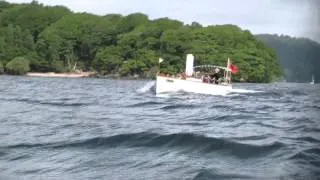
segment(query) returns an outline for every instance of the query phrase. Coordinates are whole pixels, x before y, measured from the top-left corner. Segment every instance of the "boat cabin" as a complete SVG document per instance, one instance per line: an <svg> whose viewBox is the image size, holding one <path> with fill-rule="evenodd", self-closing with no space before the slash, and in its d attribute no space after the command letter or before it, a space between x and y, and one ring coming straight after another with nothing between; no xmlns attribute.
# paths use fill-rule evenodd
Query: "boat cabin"
<svg viewBox="0 0 320 180"><path fill-rule="evenodd" d="M228 84L232 82L230 82L231 76L231 74L226 67L217 66L213 65L199 65L201 66L197 66L193 67L194 71L194 72L191 77L196 79L200 79L203 83L222 84Z"/></svg>
<svg viewBox="0 0 320 180"><path fill-rule="evenodd" d="M232 71L229 66L230 65L230 60L228 59L227 63L227 67L212 65L204 65L194 66L194 57L192 54L188 54L186 60L186 67L185 72L172 76L171 75L172 78L176 78L186 80L196 81L206 83L214 84L227 85L231 84L231 73ZM170 76L159 73L160 76L165 76L170 78ZM161 58L161 62L159 61L160 64L163 60Z"/></svg>

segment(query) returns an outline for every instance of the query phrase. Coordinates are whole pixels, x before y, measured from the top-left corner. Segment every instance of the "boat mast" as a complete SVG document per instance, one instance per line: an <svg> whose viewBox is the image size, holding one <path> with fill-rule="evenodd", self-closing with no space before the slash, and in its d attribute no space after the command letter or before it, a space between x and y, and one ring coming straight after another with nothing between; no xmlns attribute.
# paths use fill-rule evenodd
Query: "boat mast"
<svg viewBox="0 0 320 180"><path fill-rule="evenodd" d="M157 70L158 68L156 76L160 75L160 65L163 61L163 59L161 58L159 58L158 65Z"/></svg>
<svg viewBox="0 0 320 180"><path fill-rule="evenodd" d="M230 58L228 58L227 63L227 71L225 73L225 78L227 83L231 83L231 72L229 68L230 64Z"/></svg>

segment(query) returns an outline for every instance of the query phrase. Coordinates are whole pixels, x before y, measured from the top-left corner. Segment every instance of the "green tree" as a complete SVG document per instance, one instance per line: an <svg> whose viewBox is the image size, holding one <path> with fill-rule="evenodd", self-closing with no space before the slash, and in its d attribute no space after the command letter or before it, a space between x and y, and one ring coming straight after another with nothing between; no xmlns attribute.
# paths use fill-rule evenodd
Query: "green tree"
<svg viewBox="0 0 320 180"><path fill-rule="evenodd" d="M46 58L49 61L58 60L62 60L68 65L71 61L73 65L79 61L83 63L86 69L90 69L93 60L98 49L104 46L112 45L116 40L116 36L115 31L116 27L109 21L104 20L104 18L95 15L91 15L86 13L80 13L66 16L48 28L40 34L40 38L37 44L37 48L39 53L42 58Z"/></svg>
<svg viewBox="0 0 320 180"><path fill-rule="evenodd" d="M2 62L0 60L0 74L3 74L4 72L4 68Z"/></svg>
<svg viewBox="0 0 320 180"><path fill-rule="evenodd" d="M27 73L30 69L29 64L29 60L23 57L16 57L8 63L7 62L6 69L7 73L14 75L21 75Z"/></svg>
<svg viewBox="0 0 320 180"><path fill-rule="evenodd" d="M31 34L29 30L27 29L23 29L19 26L12 25L8 25L8 26L0 28L0 60L5 60L12 59L15 57L20 56L24 56L34 52L35 48L34 42Z"/></svg>
<svg viewBox="0 0 320 180"><path fill-rule="evenodd" d="M146 24L149 20L147 15L140 13L132 13L134 14L129 14L129 15L122 18L118 25L118 28L121 33L126 33L131 31L135 29L134 28L138 27L139 25Z"/></svg>
<svg viewBox="0 0 320 180"><path fill-rule="evenodd" d="M122 59L120 49L119 47L112 46L108 46L108 47L101 49L97 52L95 59L93 62L93 65L96 70L101 74L105 74L114 73L118 70L122 62Z"/></svg>
<svg viewBox="0 0 320 180"><path fill-rule="evenodd" d="M213 25L205 27L196 21L186 25L180 21L164 18L150 20L147 15L140 13L135 13L124 16L117 14L109 14L101 16L85 13L74 13L62 6L45 6L34 1L28 4L14 4L0 2L0 62L7 64L10 59L21 56L29 60L31 71L49 72L47 71L61 72L74 71L78 69L86 71L94 70L104 75L119 73L123 76L139 75L141 77L153 77L158 67L158 58L162 57L165 61L161 64L161 71L172 74L184 72L186 54L191 53L195 55L195 65L212 64L225 66L228 58L239 67L239 73L233 76L234 81L244 80L250 82L269 82L279 77L283 71L280 67L284 65L278 61L279 53L266 45L265 41L259 40L247 30L243 30L235 25ZM316 53L318 47L313 45L311 49L305 48L309 42L302 41L298 47L305 50L297 56L299 60L305 56L313 59L311 64L304 61L294 61L297 65L288 65L284 71L294 77L303 72L296 68L308 69L312 65L319 65ZM284 48L284 53L293 54L296 48ZM285 38L280 42L289 43L290 41Z"/></svg>
<svg viewBox="0 0 320 180"><path fill-rule="evenodd" d="M17 5L10 8L3 12L2 18L0 22L0 25L5 26L12 24L20 26L23 29L28 29L31 33L35 41L37 40L39 33L43 31L47 27L53 23L57 21L62 17L72 12L67 8L62 6L46 7L41 4L36 3L34 0L31 4Z"/></svg>

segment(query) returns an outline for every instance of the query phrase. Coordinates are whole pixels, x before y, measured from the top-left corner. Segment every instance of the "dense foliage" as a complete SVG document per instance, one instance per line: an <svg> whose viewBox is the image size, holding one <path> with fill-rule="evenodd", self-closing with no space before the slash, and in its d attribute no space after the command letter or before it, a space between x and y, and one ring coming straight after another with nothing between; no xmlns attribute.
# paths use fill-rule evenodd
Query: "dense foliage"
<svg viewBox="0 0 320 180"><path fill-rule="evenodd" d="M233 77L236 81L242 79L249 82L269 82L280 76L281 72L275 52L270 48L266 47L262 41L258 40L247 30L243 30L234 25L220 25L204 27L196 22L186 25L179 21L166 18L151 20L144 14L136 13L125 16L114 14L99 16L87 13L74 13L62 6L44 6L34 1L29 4L10 4L0 0L0 61L4 64L19 56L23 56L30 60L30 71L46 72L51 71L60 72L73 71L77 69L85 71L97 71L100 75L117 74L121 76L128 76L137 75L141 77L153 77L157 71L159 56L165 60L161 65L161 71L172 74L184 71L186 54L191 53L195 55L195 61L196 65L205 64L212 64L226 66L227 58L231 58L233 64L239 67L239 73Z"/></svg>
<svg viewBox="0 0 320 180"><path fill-rule="evenodd" d="M0 74L3 74L4 72L4 68L2 62L0 62Z"/></svg>
<svg viewBox="0 0 320 180"><path fill-rule="evenodd" d="M296 38L285 36L261 34L262 35L257 35L257 39L258 38L265 42L265 44L271 48L275 49L280 62L281 67L284 69L284 80L291 82L310 82L313 74L315 81L319 81L320 75L320 44L311 40L303 38Z"/></svg>
<svg viewBox="0 0 320 180"><path fill-rule="evenodd" d="M15 58L9 62L7 63L6 68L7 72L10 74L17 75L21 75L27 73L30 69L29 65L29 61L26 58L22 57L17 57Z"/></svg>

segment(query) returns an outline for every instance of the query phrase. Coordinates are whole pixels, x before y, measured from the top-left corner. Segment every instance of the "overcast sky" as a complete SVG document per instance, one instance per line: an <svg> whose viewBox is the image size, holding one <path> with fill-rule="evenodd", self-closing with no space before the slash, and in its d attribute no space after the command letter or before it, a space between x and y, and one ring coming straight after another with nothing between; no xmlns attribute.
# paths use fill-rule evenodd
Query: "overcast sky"
<svg viewBox="0 0 320 180"><path fill-rule="evenodd" d="M75 12L88 12L100 15L115 13L126 15L135 12L141 12L148 15L150 19L163 17L167 17L189 23L196 21L203 25L228 24L233 24L237 25L243 29L248 29L254 34L268 33L275 34L284 34L296 37L307 37L320 42L320 0L38 0L38 2L47 5L63 5ZM6 0L9 2L31 2L31 0Z"/></svg>

